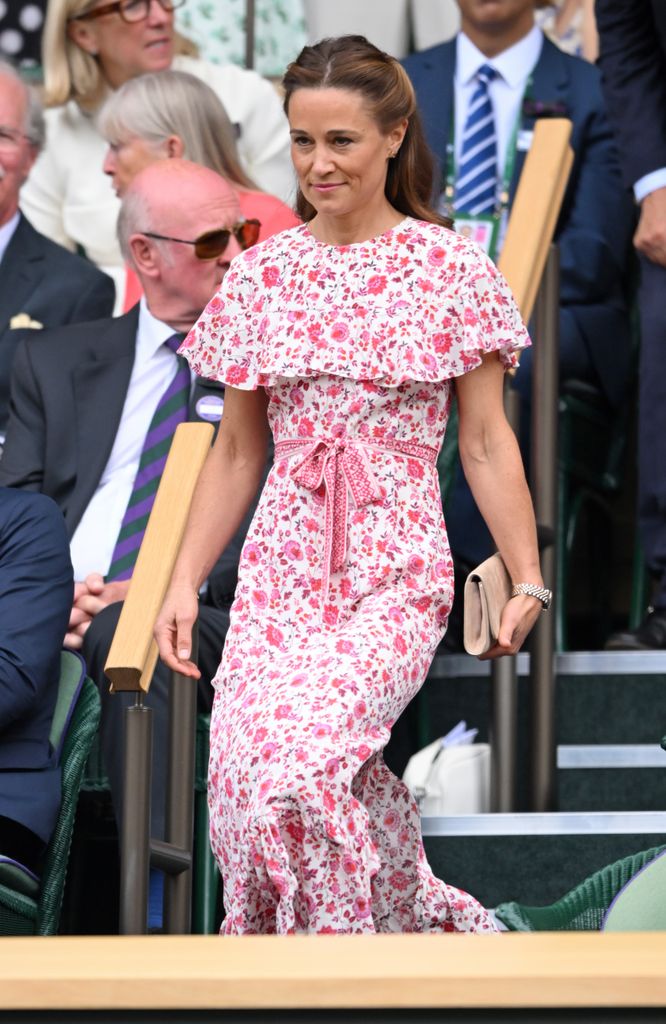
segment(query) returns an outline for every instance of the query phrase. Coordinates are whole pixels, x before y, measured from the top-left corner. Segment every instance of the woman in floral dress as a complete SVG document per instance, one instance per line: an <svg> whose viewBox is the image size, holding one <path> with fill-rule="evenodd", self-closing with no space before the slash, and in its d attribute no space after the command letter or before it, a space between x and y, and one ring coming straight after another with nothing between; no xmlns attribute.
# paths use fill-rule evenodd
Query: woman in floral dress
<svg viewBox="0 0 666 1024"><path fill-rule="evenodd" d="M446 626L454 579L434 467L454 390L459 404L461 454L472 488L514 579L541 585L533 515L517 445L502 412L502 377L528 339L507 285L480 249L448 229L429 207L432 165L420 131L411 84L399 63L357 36L307 46L288 69L284 81L303 224L240 254L181 350L196 372L227 384L223 420L197 488L183 545L156 632L162 658L174 669L196 676L189 649L199 586L233 532L259 484L270 427L276 455L242 554L231 624L215 685L209 782L212 845L224 879L225 933L495 930L490 916L473 898L434 877L424 856L417 805L381 759L392 725L422 684ZM518 650L542 605L523 594L507 603L494 656Z"/></svg>

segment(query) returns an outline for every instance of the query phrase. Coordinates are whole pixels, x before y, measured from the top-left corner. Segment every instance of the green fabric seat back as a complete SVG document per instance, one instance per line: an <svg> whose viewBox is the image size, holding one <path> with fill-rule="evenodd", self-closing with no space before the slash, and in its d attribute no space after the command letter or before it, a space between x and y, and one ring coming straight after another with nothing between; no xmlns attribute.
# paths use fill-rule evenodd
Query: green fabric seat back
<svg viewBox="0 0 666 1024"><path fill-rule="evenodd" d="M645 865L626 883L615 897L607 911L602 924L602 931L666 931L666 851Z"/></svg>
<svg viewBox="0 0 666 1024"><path fill-rule="evenodd" d="M60 674L57 699L50 734L50 743L56 753L56 760L60 763L65 736L81 690L85 676L85 664L81 656L72 651L62 650L60 656Z"/></svg>

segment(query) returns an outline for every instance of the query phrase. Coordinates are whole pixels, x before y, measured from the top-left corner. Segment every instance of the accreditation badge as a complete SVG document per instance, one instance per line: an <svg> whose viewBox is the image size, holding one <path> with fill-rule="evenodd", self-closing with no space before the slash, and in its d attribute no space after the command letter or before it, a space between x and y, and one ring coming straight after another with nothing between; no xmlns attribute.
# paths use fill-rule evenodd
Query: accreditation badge
<svg viewBox="0 0 666 1024"><path fill-rule="evenodd" d="M474 215L461 212L454 212L454 228L458 234L462 235L479 245L494 262L498 248L500 218L492 214Z"/></svg>

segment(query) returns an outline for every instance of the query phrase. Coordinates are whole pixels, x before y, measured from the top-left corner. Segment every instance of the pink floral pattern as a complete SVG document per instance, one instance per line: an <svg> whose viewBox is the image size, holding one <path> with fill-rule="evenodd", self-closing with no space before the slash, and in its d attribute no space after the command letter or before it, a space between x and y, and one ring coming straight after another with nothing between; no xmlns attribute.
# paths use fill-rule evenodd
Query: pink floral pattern
<svg viewBox="0 0 666 1024"><path fill-rule="evenodd" d="M445 431L454 378L478 365L484 352L497 351L507 367L529 340L507 286L492 264L471 242L441 227L408 219L370 242L338 247L321 244L304 225L280 234L238 257L182 349L197 372L240 388L266 387L277 455L242 553L230 628L215 685L209 781L212 845L225 881L225 933L495 930L490 916L473 898L433 877L423 851L418 810L406 788L385 766L381 753L394 722L422 684L445 628L452 599L452 570L434 462Z"/></svg>

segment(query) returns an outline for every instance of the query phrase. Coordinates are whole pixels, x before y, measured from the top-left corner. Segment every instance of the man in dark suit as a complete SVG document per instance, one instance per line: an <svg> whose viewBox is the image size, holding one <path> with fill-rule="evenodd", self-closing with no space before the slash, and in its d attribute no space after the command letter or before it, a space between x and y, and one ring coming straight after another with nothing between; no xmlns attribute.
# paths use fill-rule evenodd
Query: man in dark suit
<svg viewBox="0 0 666 1024"><path fill-rule="evenodd" d="M616 133L625 183L641 209L634 241L640 264L639 302L641 323L638 448L638 515L645 560L656 584L648 613L638 629L613 635L606 645L611 649L666 649L666 304L663 297L666 293L666 5L660 0L632 0L631 4L612 0L597 0L596 11L600 40L600 61L609 114Z"/></svg>
<svg viewBox="0 0 666 1024"><path fill-rule="evenodd" d="M8 63L0 60L0 435L4 435L8 410L10 373L16 346L27 330L51 327L111 315L115 292L112 280L87 261L57 245L37 232L19 211L19 191L37 157L44 139L44 120L38 99Z"/></svg>
<svg viewBox="0 0 666 1024"><path fill-rule="evenodd" d="M184 336L217 289L233 255L241 250L232 232L213 259L194 244L201 235L236 226L241 219L236 194L222 178L210 170L184 161L165 159L147 168L134 180L123 201L118 230L125 257L138 275L145 295L139 304L123 317L62 328L24 339L17 352L12 379L11 404L5 451L0 464L0 483L50 494L62 509L69 534L76 581L67 645L82 648L91 675L98 682L102 696L102 748L117 809L122 786L122 711L125 695L109 695L102 669L129 581L121 576L106 581L138 474L138 467L162 397L185 364L166 344L177 334ZM201 707L211 708L210 679L217 666L228 622L228 609L233 596L242 530L212 573L201 604L200 627ZM153 832L163 831L166 730L167 673L158 665L147 700L156 710L154 745ZM189 419L220 420L224 391L215 381L194 378L189 399Z"/></svg>
<svg viewBox="0 0 666 1024"><path fill-rule="evenodd" d="M51 835L57 818L61 796L61 779L49 738L58 690L59 657L72 603L73 581L66 533L62 517L55 504L45 496L20 493L0 487L0 853L39 873L41 854Z"/></svg>
<svg viewBox="0 0 666 1024"><path fill-rule="evenodd" d="M465 135L481 68L489 65L494 76L487 89L494 114L497 170L493 213L502 220L509 214L537 116L561 116L572 120L573 165L556 231L560 255L560 377L586 380L600 389L613 407L623 400L631 373L630 328L625 295L627 262L633 215L621 179L618 160L607 120L597 68L562 52L534 25L534 0L459 0L462 30L454 40L412 55L404 62L414 86L428 141L436 156L438 169L437 194L452 191L454 209L461 194L459 170L464 156ZM515 383L521 397L521 423L529 424L532 355L529 349L523 355ZM470 503L457 503L459 487L446 519L452 541L469 532ZM457 552L472 564L486 555L484 548Z"/></svg>

